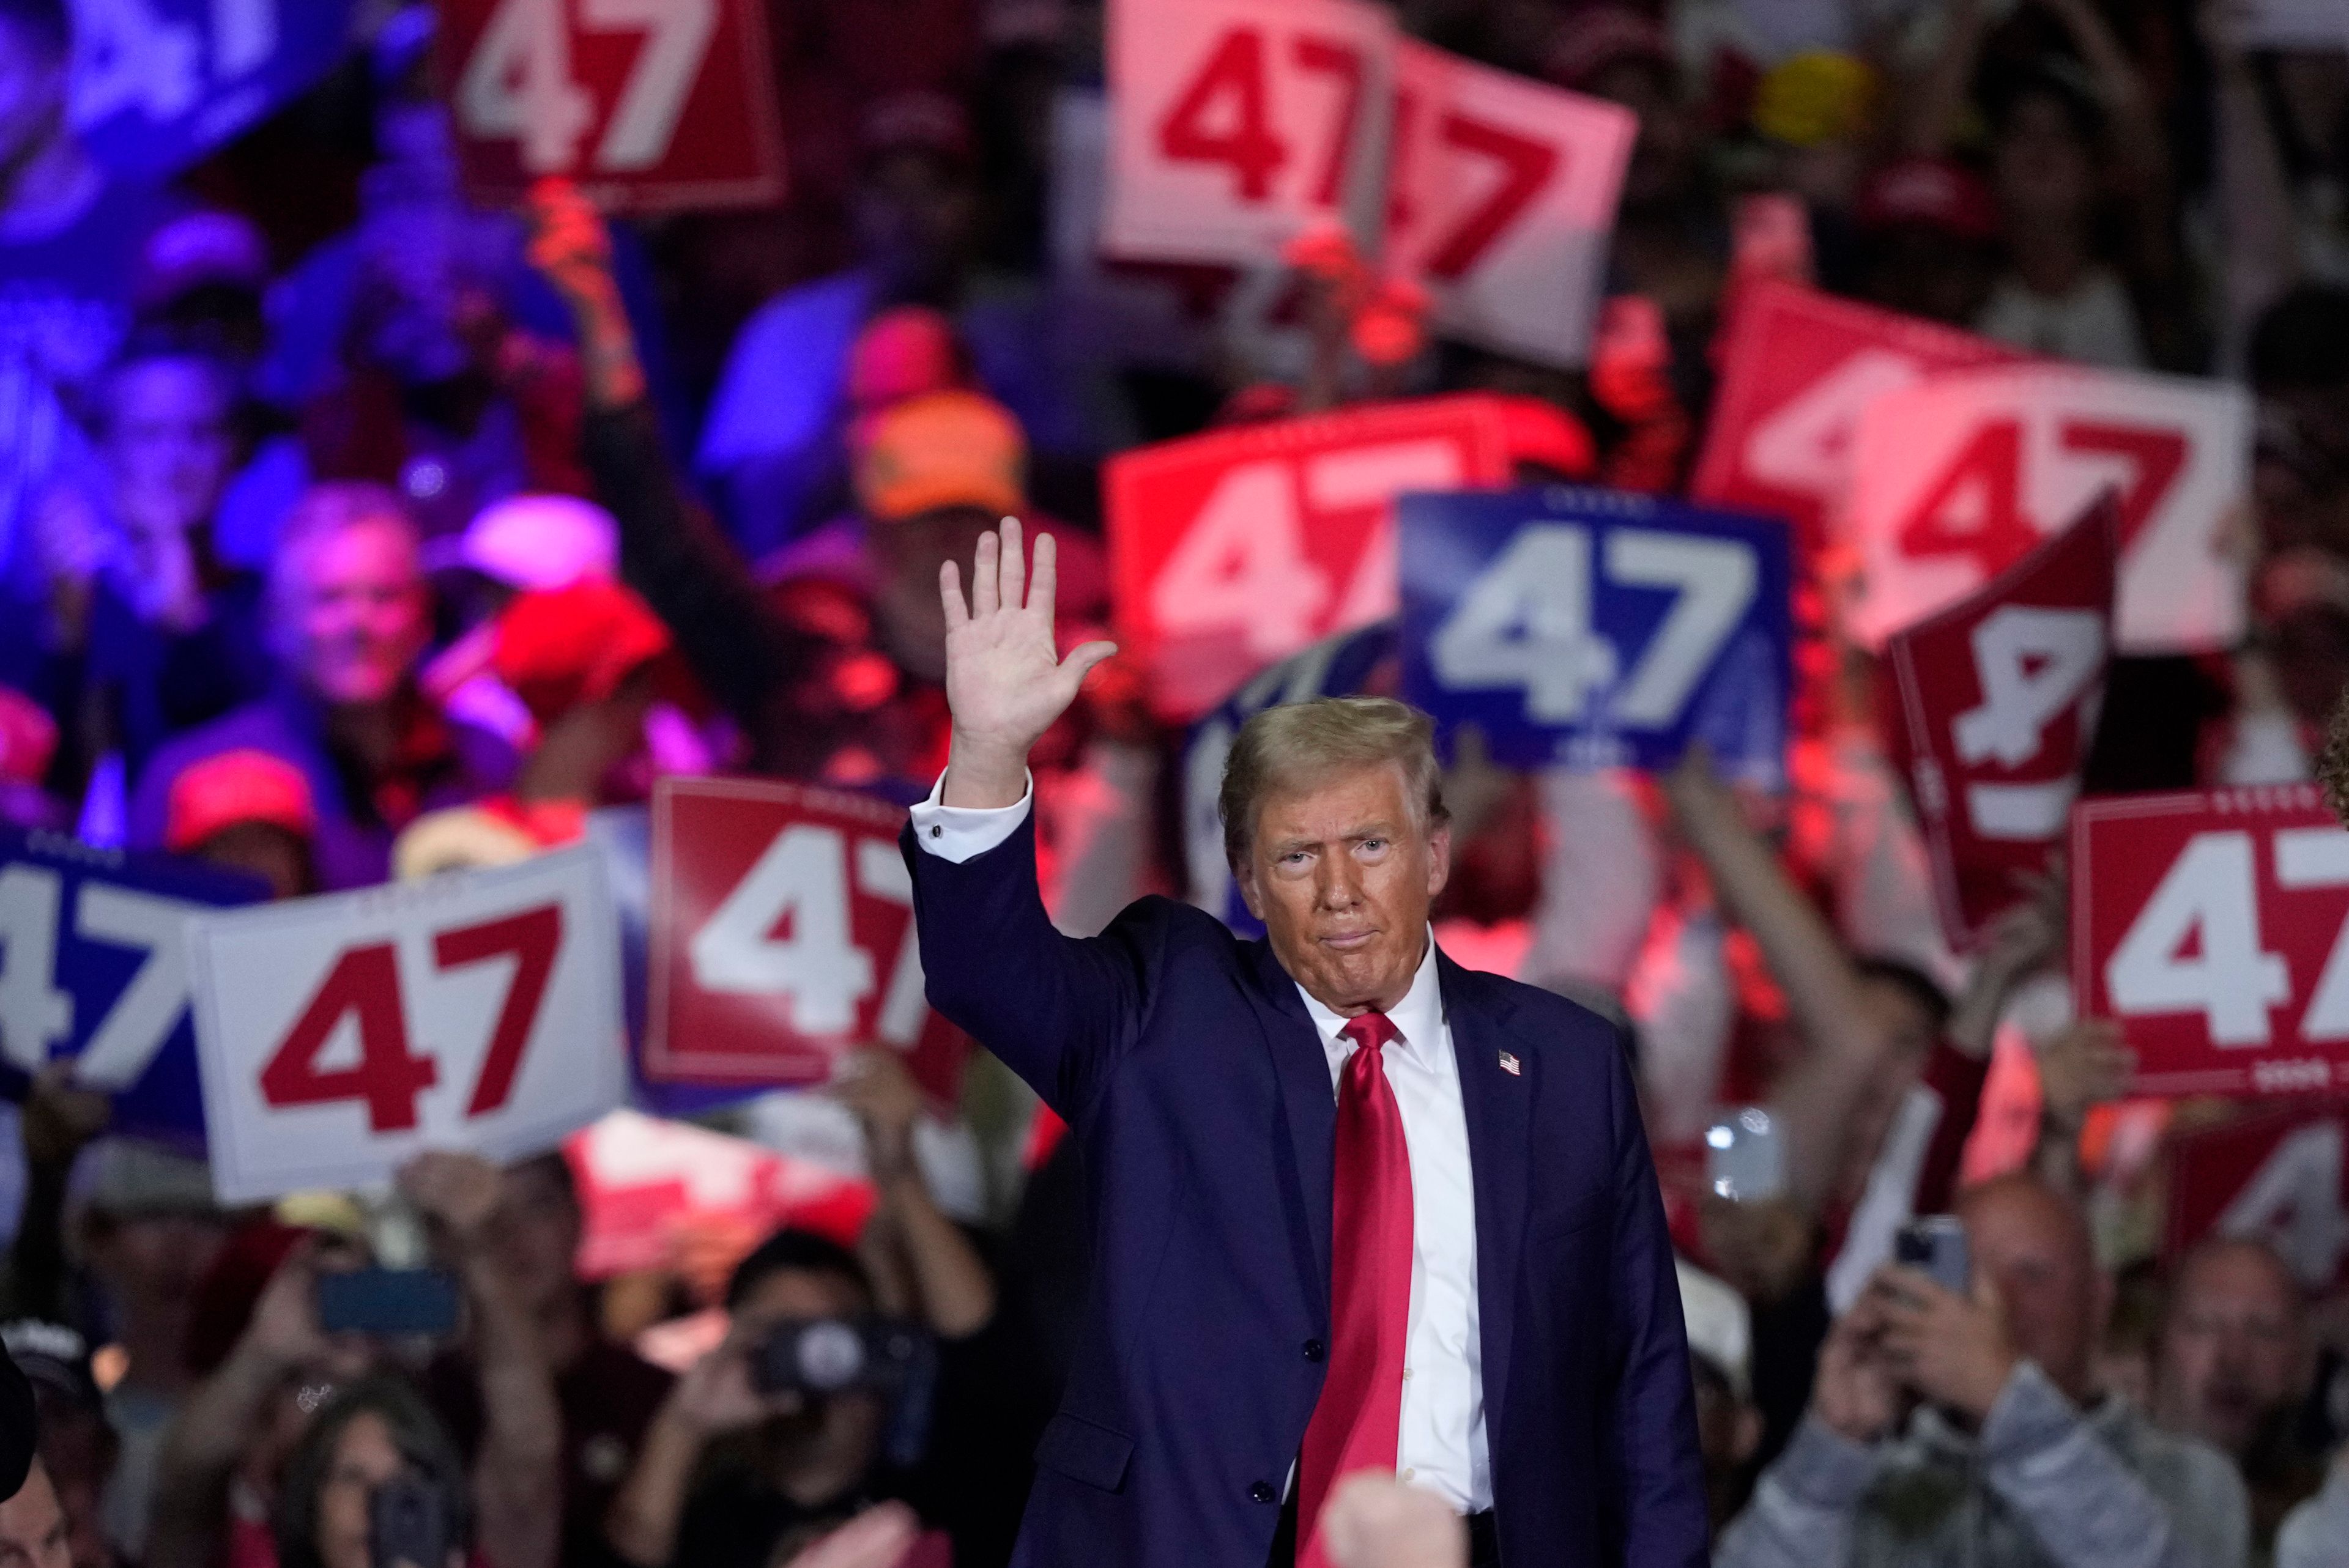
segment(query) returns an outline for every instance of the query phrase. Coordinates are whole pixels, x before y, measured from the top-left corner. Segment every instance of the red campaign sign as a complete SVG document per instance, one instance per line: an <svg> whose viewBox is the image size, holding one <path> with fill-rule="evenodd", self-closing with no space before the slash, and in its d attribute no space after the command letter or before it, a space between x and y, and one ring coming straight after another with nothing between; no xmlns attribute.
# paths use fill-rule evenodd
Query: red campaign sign
<svg viewBox="0 0 2349 1568"><path fill-rule="evenodd" d="M942 1102L954 1100L968 1038L927 1006L912 913L912 886L897 841L906 813L868 797L786 783L722 779L667 779L657 784L653 801L648 1004L642 1072L651 1081L792 1086L827 1082L843 1055L870 1045L902 1050L916 1079Z"/></svg>
<svg viewBox="0 0 2349 1568"><path fill-rule="evenodd" d="M563 1150L574 1169L585 1225L576 1266L583 1278L599 1279L634 1271L673 1267L697 1229L760 1238L785 1226L811 1229L853 1248L875 1203L871 1183L748 1141L694 1126L624 1109L612 1112L566 1140Z"/></svg>
<svg viewBox="0 0 2349 1568"><path fill-rule="evenodd" d="M2269 1242L2310 1290L2322 1291L2349 1279L2349 1099L2315 1099L2180 1137L2172 1147L2165 1253L2172 1260L2211 1235L2258 1236Z"/></svg>
<svg viewBox="0 0 2349 1568"><path fill-rule="evenodd" d="M2076 809L2072 829L2073 975L2086 1016L2115 1018L2137 1058L2135 1092L2158 1095L2283 1094L2349 1088L2349 839L2313 786L2297 785L2095 799Z"/></svg>
<svg viewBox="0 0 2349 1568"><path fill-rule="evenodd" d="M1107 531L1121 637L1150 672L1154 704L1165 717L1188 719L1206 711L1259 670L1328 636L1392 615L1399 603L1392 499L1402 492L1502 486L1511 476L1502 413L1495 400L1472 395L1370 406L1164 442L1111 459L1105 472Z"/></svg>
<svg viewBox="0 0 2349 1568"><path fill-rule="evenodd" d="M483 205L508 206L538 177L565 175L607 209L636 212L764 205L781 200L784 187L783 150L763 7L759 0L441 0L439 46L467 189Z"/></svg>
<svg viewBox="0 0 2349 1568"><path fill-rule="evenodd" d="M1966 600L1893 637L1886 649L1898 707L1886 727L1928 841L1940 923L1953 946L1971 946L1996 918L2025 896L2017 873L2041 872L2064 830L2094 732L2108 661L2118 549L2117 513L2109 498Z"/></svg>
<svg viewBox="0 0 2349 1568"><path fill-rule="evenodd" d="M1721 385L1690 493L1696 501L1774 513L1787 518L1805 550L1822 544L1851 480L1852 440L1860 415L1878 397L1918 384L1934 372L2020 360L2024 356L2005 346L1926 321L1843 300L1791 284L1764 280L1741 294L1728 335Z"/></svg>

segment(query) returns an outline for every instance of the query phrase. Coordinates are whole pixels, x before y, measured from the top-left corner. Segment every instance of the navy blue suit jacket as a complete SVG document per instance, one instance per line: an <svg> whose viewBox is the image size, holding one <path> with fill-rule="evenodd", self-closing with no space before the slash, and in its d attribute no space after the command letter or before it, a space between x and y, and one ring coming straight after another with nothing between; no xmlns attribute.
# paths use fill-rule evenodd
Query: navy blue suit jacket
<svg viewBox="0 0 2349 1568"><path fill-rule="evenodd" d="M1044 1432L1015 1563L1032 1568L1260 1568L1270 1550L1283 1487L1321 1387L1328 1326L1336 1102L1323 1049L1295 985L1264 943L1243 943L1204 912L1158 897L1138 901L1099 938L1074 941L1050 927L1038 891L1031 819L1004 844L957 865L905 842L930 1001L1028 1080L1082 1141L1096 1271L1063 1406ZM1684 1332L1669 1236L1622 1039L1608 1023L1559 996L1444 960L1439 977L1458 1063L1474 1176L1482 1367L1498 1538L1509 1568L1575 1565L1684 1568L1705 1563L1707 1519Z"/></svg>

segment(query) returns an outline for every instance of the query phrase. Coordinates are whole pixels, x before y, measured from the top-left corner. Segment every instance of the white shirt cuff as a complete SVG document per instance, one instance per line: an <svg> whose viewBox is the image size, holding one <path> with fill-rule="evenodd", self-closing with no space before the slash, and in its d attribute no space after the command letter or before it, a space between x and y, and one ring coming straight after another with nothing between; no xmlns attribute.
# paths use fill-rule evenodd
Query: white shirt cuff
<svg viewBox="0 0 2349 1568"><path fill-rule="evenodd" d="M1032 773L1028 776L1021 799L1015 805L1000 808L956 808L942 804L943 772L926 799L911 807L910 815L916 839L923 851L958 864L992 850L1010 837L1031 810L1033 797Z"/></svg>

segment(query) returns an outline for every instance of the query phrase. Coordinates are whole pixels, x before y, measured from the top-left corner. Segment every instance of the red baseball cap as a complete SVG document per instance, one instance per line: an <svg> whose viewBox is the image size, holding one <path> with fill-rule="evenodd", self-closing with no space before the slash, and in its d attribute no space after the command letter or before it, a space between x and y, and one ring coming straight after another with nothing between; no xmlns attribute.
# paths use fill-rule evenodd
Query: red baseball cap
<svg viewBox="0 0 2349 1568"><path fill-rule="evenodd" d="M309 781L300 769L284 758L258 749L239 749L218 753L190 765L172 780L167 795L165 848L172 853L189 853L225 829L247 823L261 823L277 827L306 841L314 835L318 821Z"/></svg>
<svg viewBox="0 0 2349 1568"><path fill-rule="evenodd" d="M492 666L499 679L519 696L540 725L546 725L579 705L608 698L630 675L672 653L673 642L668 629L633 591L621 584L602 579L585 579L565 587L518 594L498 618Z"/></svg>
<svg viewBox="0 0 2349 1568"><path fill-rule="evenodd" d="M36 703L14 688L0 687L0 780L37 785L47 773L59 739L56 721Z"/></svg>
<svg viewBox="0 0 2349 1568"><path fill-rule="evenodd" d="M1916 157L1896 160L1873 173L1859 190L1856 214L1860 226L1870 231L1912 224L1936 229L1965 241L1981 242L1996 238L2000 225L1996 202L1984 181L1965 167L1948 159Z"/></svg>

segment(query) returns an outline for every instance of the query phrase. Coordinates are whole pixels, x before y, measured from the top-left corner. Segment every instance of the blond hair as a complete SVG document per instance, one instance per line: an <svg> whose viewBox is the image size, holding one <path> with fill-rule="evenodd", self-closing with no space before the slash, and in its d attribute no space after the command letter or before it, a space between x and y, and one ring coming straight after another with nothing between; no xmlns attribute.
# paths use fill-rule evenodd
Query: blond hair
<svg viewBox="0 0 2349 1568"><path fill-rule="evenodd" d="M1326 697L1273 707L1250 717L1237 735L1226 760L1218 799L1227 860L1237 868L1249 853L1257 810L1266 795L1306 788L1339 774L1389 764L1401 768L1414 827L1423 834L1449 818L1442 795L1441 769L1434 751L1433 721L1426 714L1399 700L1374 696Z"/></svg>

